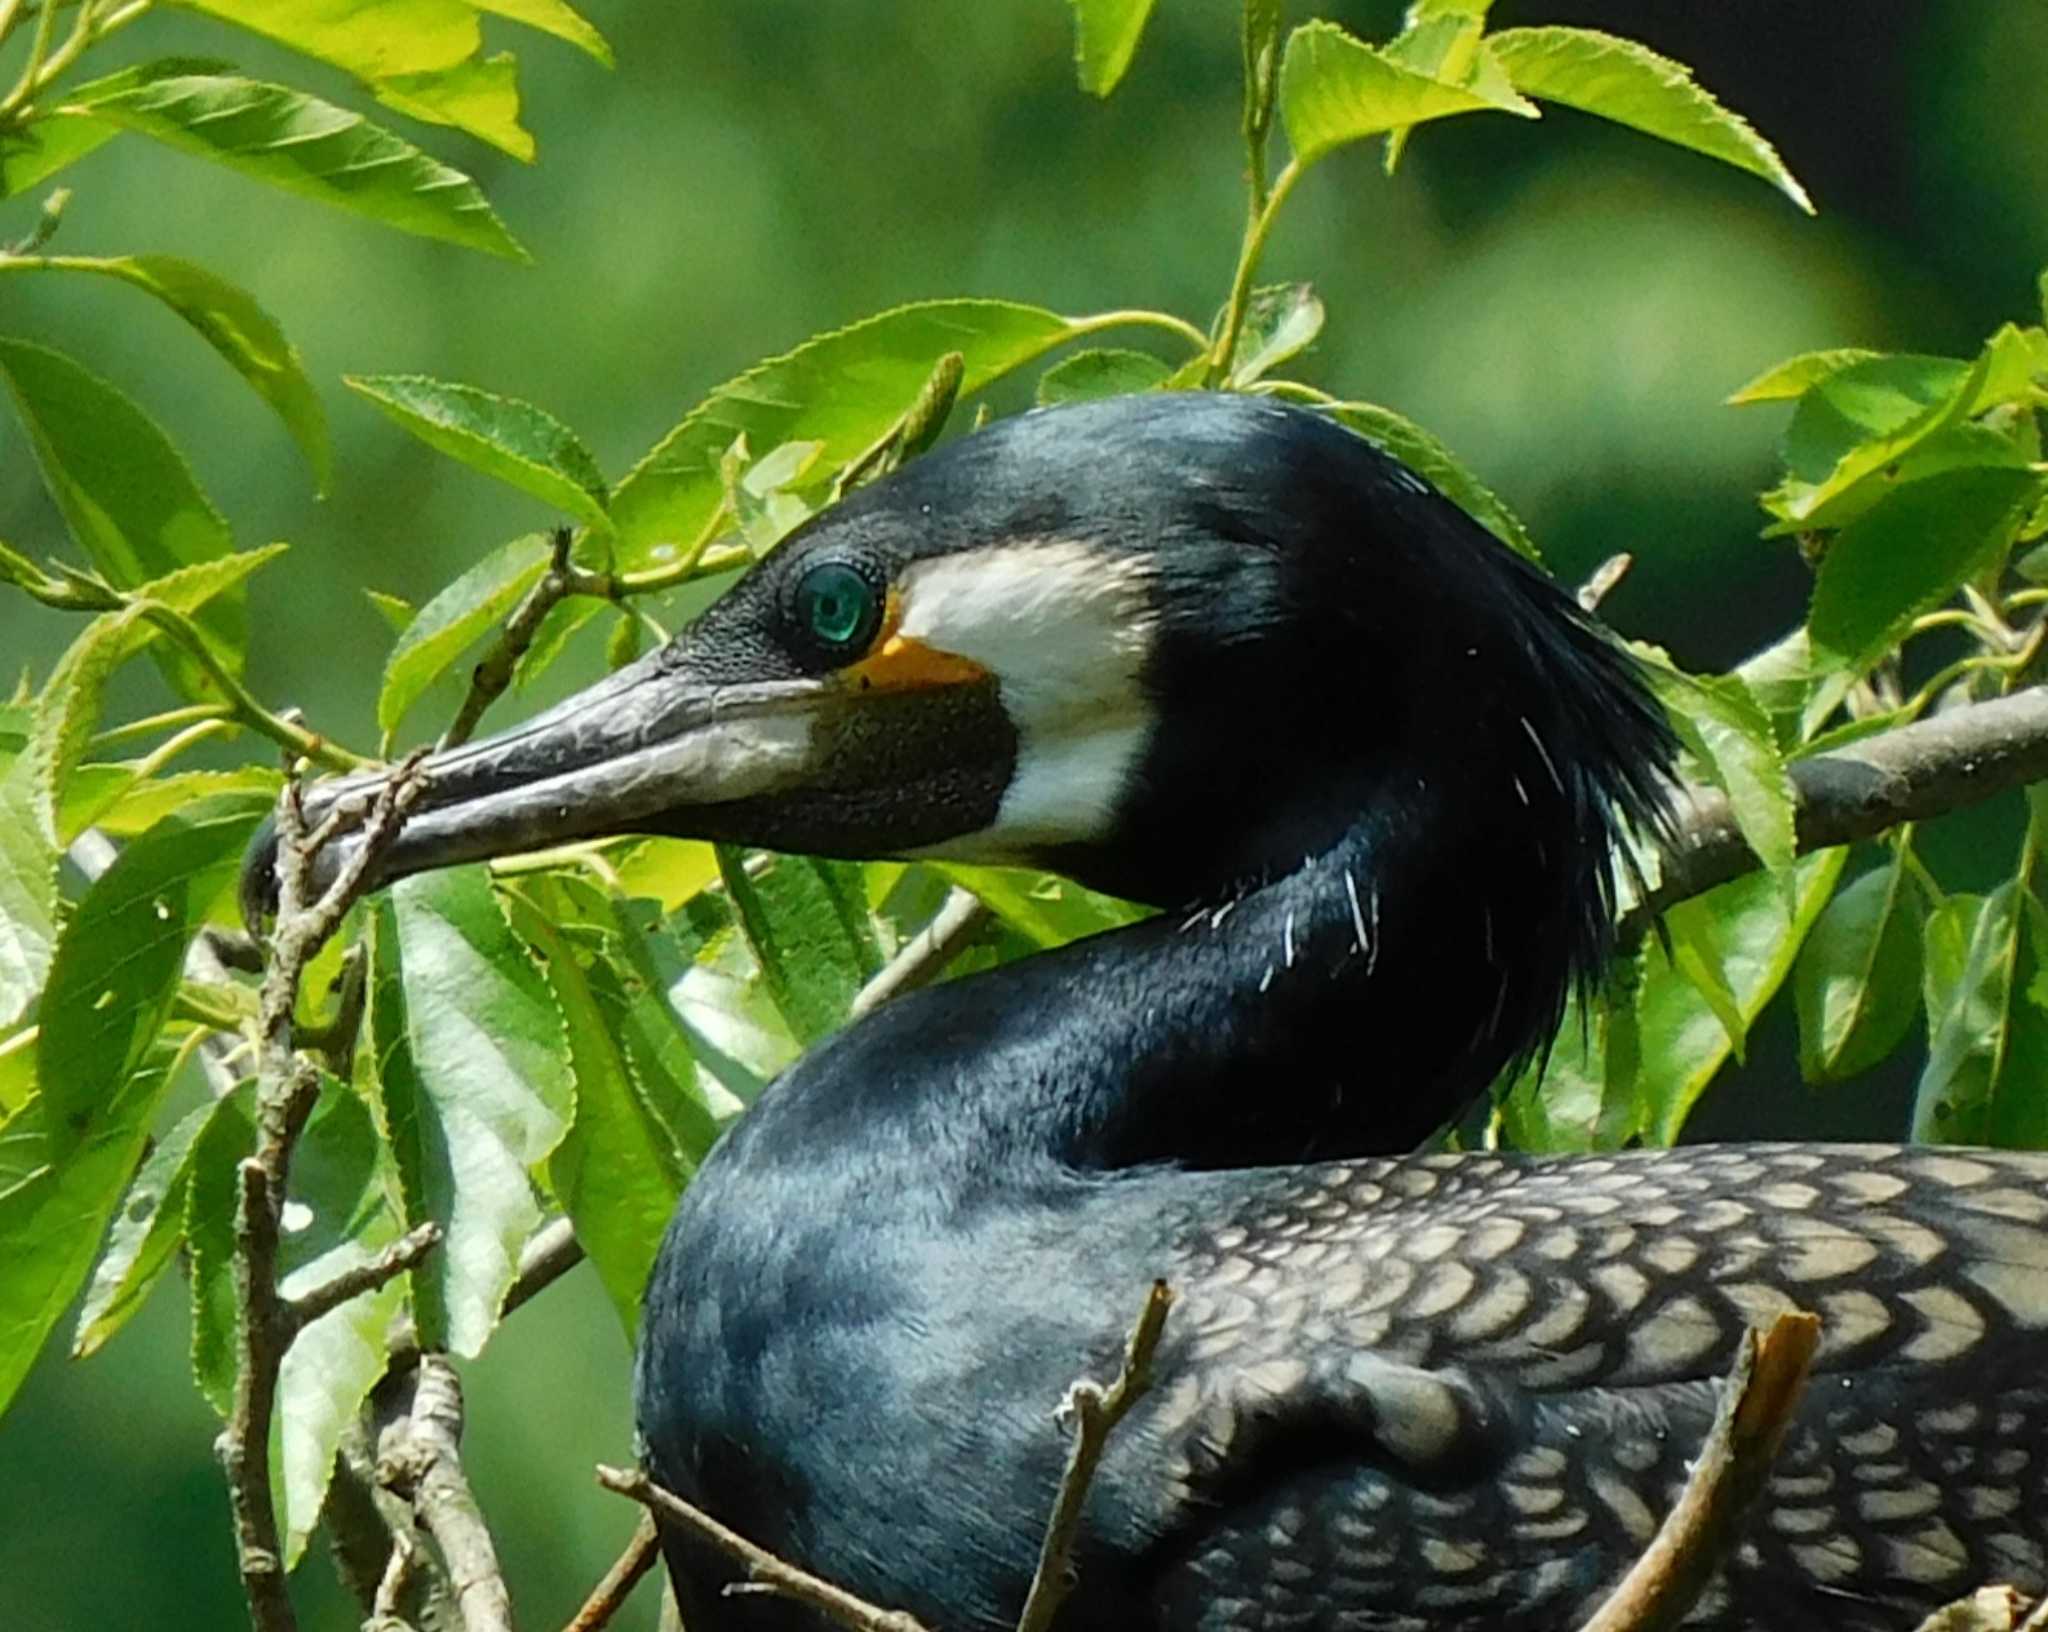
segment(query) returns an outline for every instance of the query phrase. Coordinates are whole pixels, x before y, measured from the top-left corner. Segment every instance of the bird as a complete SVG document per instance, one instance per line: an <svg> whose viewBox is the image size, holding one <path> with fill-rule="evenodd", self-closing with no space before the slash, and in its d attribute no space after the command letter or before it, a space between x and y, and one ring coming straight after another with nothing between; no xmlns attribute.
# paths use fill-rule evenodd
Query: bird
<svg viewBox="0 0 2048 1632"><path fill-rule="evenodd" d="M1087 1493L1061 1627L1199 1632L1570 1632L1605 1596L1671 1508L1747 1329L1793 1307L1822 1317L1815 1371L1761 1498L1685 1624L1699 1632L1890 1631L1987 1581L2048 1589L2048 1155L1902 1146L1740 1145L1563 1156L1419 1148L1516 1067L1540 1061L1568 1000L1612 955L1630 844L1653 843L1669 809L1674 740L1634 661L1574 600L1406 465L1321 412L1249 395L1162 392L1035 410L965 433L817 514L759 560L671 643L520 727L429 758L421 801L375 869L377 879L598 834L659 833L798 852L1036 866L1160 910L1135 924L895 998L806 1052L725 1133L681 1198L648 1281L634 1372L637 1430L649 1475L787 1561L951 1632L1013 1625L1067 1454L1057 1410L1076 1376L1113 1377L1134 1311L1155 1279L1175 1292L1147 1391L1119 1428ZM662 1538L686 1625L768 1632L823 1624L790 1600L734 1587L738 1568L687 1531ZM316 817L361 780L308 793Z"/></svg>

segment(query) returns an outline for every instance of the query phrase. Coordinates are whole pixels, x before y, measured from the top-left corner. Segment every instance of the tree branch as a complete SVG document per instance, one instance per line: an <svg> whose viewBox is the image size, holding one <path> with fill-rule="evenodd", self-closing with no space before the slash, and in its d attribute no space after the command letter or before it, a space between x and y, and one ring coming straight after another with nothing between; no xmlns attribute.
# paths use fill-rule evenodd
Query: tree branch
<svg viewBox="0 0 2048 1632"><path fill-rule="evenodd" d="M988 919L988 910L976 895L957 887L951 891L931 921L905 942L894 958L860 989L850 1007L850 1017L856 1020L895 995L927 984L955 957Z"/></svg>
<svg viewBox="0 0 2048 1632"><path fill-rule="evenodd" d="M882 1609L834 1584L784 1561L652 1481L643 1471L600 1466L595 1472L599 1485L644 1504L658 1516L706 1541L743 1567L751 1584L801 1604L851 1632L929 1632L917 1618L903 1611Z"/></svg>
<svg viewBox="0 0 2048 1632"><path fill-rule="evenodd" d="M509 1595L487 1524L463 1471L460 1456L464 1411L459 1377L445 1355L422 1353L417 1361L410 1412L387 1429L379 1449L379 1480L410 1502L447 1566L462 1625L470 1632L513 1632ZM395 1568L403 1549L402 1542L392 1555Z"/></svg>
<svg viewBox="0 0 2048 1632"><path fill-rule="evenodd" d="M1761 1489L1802 1392L1819 1337L1820 1320L1804 1312L1780 1315L1768 1331L1747 1331L1724 1389L1716 1416L1682 1493L1651 1543L1581 1632L1669 1632L1685 1617L1737 1538L1740 1522Z"/></svg>
<svg viewBox="0 0 2048 1632"><path fill-rule="evenodd" d="M1932 819L2048 777L2048 687L2038 687L1920 720L1793 763L1789 768L1795 794L1797 842L1801 853L1876 836L1904 822ZM1761 864L1741 836L1726 796L1715 790L1688 789L1689 803L1680 809L1662 860L1661 878L1645 903L1624 916L1621 944L1633 944L1657 912L1755 869Z"/></svg>
<svg viewBox="0 0 2048 1632"><path fill-rule="evenodd" d="M658 1558L658 1530L651 1512L644 1512L629 1543L565 1628L565 1632L598 1632L607 1625Z"/></svg>
<svg viewBox="0 0 2048 1632"><path fill-rule="evenodd" d="M261 997L256 1150L238 1165L234 1273L238 1309L237 1366L233 1403L220 1448L228 1480L240 1573L256 1632L295 1632L275 1514L268 1445L280 1367L300 1323L278 1287L277 1266L281 1221L294 1148L319 1092L320 1072L294 1048L293 1017L305 969L317 950L335 932L377 857L396 835L421 786L417 758L403 766L346 820L363 825L363 841L325 892L313 894L310 869L317 850L347 825L339 812L309 835L297 783L289 783L278 801L277 910Z"/></svg>
<svg viewBox="0 0 2048 1632"><path fill-rule="evenodd" d="M378 1288L419 1263L442 1240L442 1228L437 1222L429 1221L418 1226L365 1263L342 1271L326 1282L301 1295L284 1301L283 1312L293 1334L355 1297Z"/></svg>

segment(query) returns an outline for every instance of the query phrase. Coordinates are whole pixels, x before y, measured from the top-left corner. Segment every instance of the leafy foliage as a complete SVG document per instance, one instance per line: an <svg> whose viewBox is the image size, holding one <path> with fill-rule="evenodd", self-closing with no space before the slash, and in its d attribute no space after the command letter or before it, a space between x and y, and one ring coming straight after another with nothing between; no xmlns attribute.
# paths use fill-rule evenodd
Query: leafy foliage
<svg viewBox="0 0 2048 1632"><path fill-rule="evenodd" d="M402 1311L425 1345L474 1356L492 1339L524 1249L551 1214L567 1217L629 1334L662 1225L724 1125L789 1060L848 1021L867 982L963 888L988 909L948 976L1135 921L1139 910L1052 878L949 866L827 863L654 839L594 843L401 883L355 916L344 936L364 959L368 1018L340 1029L292 1170L291 1203L307 1211L279 1266L288 1295L369 1261L417 1223L438 1223L444 1242L408 1277L350 1299L300 1332L286 1356L274 1454L287 1553L295 1560L315 1528L340 1436L381 1374ZM1698 782L1720 789L1763 869L1674 908L1562 1030L1546 1067L1500 1088L1487 1136L1537 1150L1669 1141L1789 980L1809 1079L1853 1077L1898 1050L1924 1012L1931 1042L1916 1127L1924 1138L2048 1143L2048 1013L2038 803L2012 876L1984 895L1945 894L1903 832L1863 856L1799 854L1791 778L1817 748L2039 679L2048 637L2037 543L2048 530L2038 413L2048 395L2048 332L2009 324L1970 359L1827 350L1788 359L1730 400L1790 407L1782 478L1763 498L1767 540L1792 539L1816 571L1805 627L1734 674L1692 676L1645 652ZM66 655L0 718L0 1406L82 1287L76 1352L102 1348L184 1251L191 1267L195 1380L223 1408L237 1381L236 1165L257 1147L259 1115L246 1085L171 1115L200 1050L252 1042L254 992L189 955L233 914L225 898L242 844L280 785L274 757L345 769L368 757L263 704L242 681L254 641L240 589L277 550L241 550L164 427L116 384L34 338L0 334L0 374L70 535L71 565L0 546L0 582L82 626ZM1072 316L1017 301L962 297L904 305L810 339L715 388L614 482L574 430L537 406L470 384L382 374L345 383L427 446L551 509L576 535L562 559L541 534L479 542L473 565L420 606L375 595L393 630L376 709L383 750L478 648L530 683L596 628L614 665L644 648L647 595L733 571L853 484L931 444L960 407L1020 375L1044 404L1134 391L1228 388L1312 403L1408 463L1512 548L1538 559L1528 528L1441 439L1389 407L1330 394L1293 377L1330 318L1312 286L1257 282L1274 220L1320 158L1383 135L1388 168L1444 118L1574 107L1736 167L1810 207L1779 156L1680 67L1631 42L1552 26L1488 32L1484 0L1418 0L1383 44L1251 0L1241 26L1249 223L1216 321L1145 310ZM133 134L375 223L500 257L526 254L473 179L363 113L216 62L163 59L80 82L73 68L149 8L78 0L66 35L38 26L16 91L0 98L0 200L17 196ZM610 62L603 37L563 0L406 0L352 7L297 0L190 0L196 8L339 71L383 108L532 157L511 57L484 54L479 14L508 18ZM324 489L331 459L319 393L281 327L252 295L210 269L165 255L51 255L52 206L0 270L127 284L169 309L268 404ZM1082 86L1106 96L1130 68L1152 10L1149 0L1072 0ZM161 714L108 722L110 683L146 652L172 691ZM339 948L299 1006L309 1032L349 1017ZM120 840L118 860L85 886L58 865L83 837ZM195 770L182 757L202 740L243 745L239 768ZM0 50L35 15L0 3ZM1290 155L1268 183L1268 148L1277 125Z"/></svg>

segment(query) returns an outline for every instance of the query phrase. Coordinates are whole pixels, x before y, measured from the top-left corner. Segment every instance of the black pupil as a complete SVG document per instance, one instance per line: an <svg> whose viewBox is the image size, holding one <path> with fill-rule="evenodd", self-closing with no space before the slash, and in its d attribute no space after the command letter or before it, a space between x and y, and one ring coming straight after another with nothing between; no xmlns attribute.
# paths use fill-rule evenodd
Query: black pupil
<svg viewBox="0 0 2048 1632"><path fill-rule="evenodd" d="M805 620L812 634L830 646L843 647L854 643L867 625L873 603L873 592L863 575L845 565L829 564L815 568L803 579L799 592Z"/></svg>

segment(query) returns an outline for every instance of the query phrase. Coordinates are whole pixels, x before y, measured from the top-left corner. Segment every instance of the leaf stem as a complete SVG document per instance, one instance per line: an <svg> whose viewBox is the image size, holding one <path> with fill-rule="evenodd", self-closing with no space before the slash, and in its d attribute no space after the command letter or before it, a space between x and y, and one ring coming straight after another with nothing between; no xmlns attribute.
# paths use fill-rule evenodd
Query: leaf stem
<svg viewBox="0 0 2048 1632"><path fill-rule="evenodd" d="M1213 388L1227 376L1241 338L1254 279L1278 212L1305 170L1298 158L1291 158L1277 176L1263 203L1250 214L1219 333L1209 357L1203 384Z"/></svg>
<svg viewBox="0 0 2048 1632"><path fill-rule="evenodd" d="M36 27L21 75L4 101L0 101L0 117L11 115L33 92L40 82L45 63L49 57L54 36L57 11L55 0L43 0L38 10ZM86 0L81 9L81 24L89 16L92 0Z"/></svg>
<svg viewBox="0 0 2048 1632"><path fill-rule="evenodd" d="M1188 343L1197 354L1207 352L1211 338L1192 323L1174 314L1146 309L1121 309L1070 320L1073 332L1068 338L1077 338L1120 327L1148 327L1172 334Z"/></svg>
<svg viewBox="0 0 2048 1632"><path fill-rule="evenodd" d="M96 734L89 742L89 750L103 751L120 745L135 738L154 734L160 731L176 731L204 720L228 720L232 713L225 705L203 703L190 705L113 727Z"/></svg>
<svg viewBox="0 0 2048 1632"><path fill-rule="evenodd" d="M157 0L129 0L128 4L101 14L97 0L82 0L78 17L69 36L59 48L44 59L31 55L32 73L26 73L6 100L0 102L0 123L18 118L29 100L60 78L89 48L129 25L153 8ZM54 16L48 4L44 14Z"/></svg>
<svg viewBox="0 0 2048 1632"><path fill-rule="evenodd" d="M138 603L144 617L171 636L196 659L227 698L227 706L237 720L295 754L335 770L348 771L362 768L371 762L269 710L255 698L221 660L187 616L161 602L145 600Z"/></svg>

